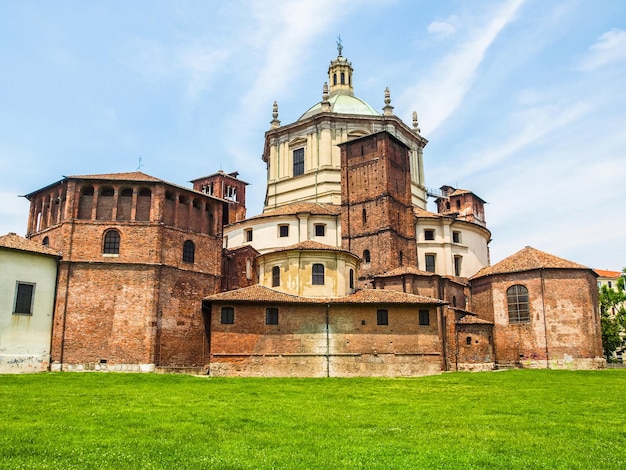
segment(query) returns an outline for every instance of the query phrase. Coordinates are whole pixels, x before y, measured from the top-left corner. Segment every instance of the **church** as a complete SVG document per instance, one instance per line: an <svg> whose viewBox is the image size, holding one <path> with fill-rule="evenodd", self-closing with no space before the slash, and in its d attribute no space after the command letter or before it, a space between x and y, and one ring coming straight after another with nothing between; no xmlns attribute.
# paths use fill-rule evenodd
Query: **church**
<svg viewBox="0 0 626 470"><path fill-rule="evenodd" d="M414 376L459 370L476 371L515 367L593 369L604 367L595 272L588 268L529 247L492 266L488 255L491 236L485 217L485 201L472 191L445 185L436 190L425 187L423 155L427 140L421 136L416 112L409 126L393 113L389 89L384 90L382 113L354 94L353 68L339 45L337 57L330 62L320 101L307 109L296 122L283 125L275 102L261 157L268 176L263 213L248 218L246 211L246 184L237 173L220 171L192 180L190 189L140 172L69 176L26 195L30 208L26 239L59 254L55 296L51 312L30 311L30 315L50 315L49 371L175 371L223 376L342 377L363 376ZM10 371L11 351L0 351L0 371ZM435 199L437 212L427 211L427 198ZM16 315L12 303L0 314Z"/></svg>

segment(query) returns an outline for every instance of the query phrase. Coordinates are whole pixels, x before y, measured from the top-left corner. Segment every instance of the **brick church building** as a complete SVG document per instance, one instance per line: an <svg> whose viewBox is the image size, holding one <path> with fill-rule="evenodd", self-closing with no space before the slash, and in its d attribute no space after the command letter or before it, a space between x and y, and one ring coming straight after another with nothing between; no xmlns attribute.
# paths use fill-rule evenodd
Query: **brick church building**
<svg viewBox="0 0 626 470"><path fill-rule="evenodd" d="M270 129L266 132L263 158L267 172L266 200L262 214L246 217L245 184L236 173L217 172L194 180L190 189L138 172L68 177L25 196L31 202L27 238L61 252L50 355L51 370L179 370L229 376L414 376L450 370L489 370L500 367L603 368L596 281L593 270L528 247L491 267L488 244L492 237L485 220L484 201L473 192L447 186L435 191L424 186L423 150L428 141L420 135L416 113L411 127L394 115L389 90L385 90L382 114L354 95L352 66L340 50L330 65L320 100L293 123L281 126L275 102ZM427 197L436 197L437 213L426 210Z"/></svg>

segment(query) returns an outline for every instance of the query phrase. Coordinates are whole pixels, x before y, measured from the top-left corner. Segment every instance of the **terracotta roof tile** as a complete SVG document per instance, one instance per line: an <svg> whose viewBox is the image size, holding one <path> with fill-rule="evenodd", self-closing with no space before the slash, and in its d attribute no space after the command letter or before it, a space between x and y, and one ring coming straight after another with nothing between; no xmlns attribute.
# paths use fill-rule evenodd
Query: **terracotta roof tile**
<svg viewBox="0 0 626 470"><path fill-rule="evenodd" d="M622 276L623 272L616 271L604 270L594 269L594 272L600 277L616 279Z"/></svg>
<svg viewBox="0 0 626 470"><path fill-rule="evenodd" d="M435 213L416 207L413 208L416 217L427 218L451 218L441 214Z"/></svg>
<svg viewBox="0 0 626 470"><path fill-rule="evenodd" d="M330 298L319 298L303 297L285 293L256 284L252 286L205 297L205 300L227 302L270 302L279 303L330 304L410 304L433 305L444 305L444 301L438 299L389 290L377 289L362 289L349 296Z"/></svg>
<svg viewBox="0 0 626 470"><path fill-rule="evenodd" d="M510 273L527 271L541 269L590 269L585 266L572 262L527 246L525 248L492 266L483 268L469 279L474 279L490 275Z"/></svg>
<svg viewBox="0 0 626 470"><path fill-rule="evenodd" d="M272 253L282 252L296 250L323 251L334 251L348 253L358 258L360 258L357 255L347 250L337 247L324 244L311 240L305 240L305 241L292 245L283 248L279 248L271 252Z"/></svg>
<svg viewBox="0 0 626 470"><path fill-rule="evenodd" d="M293 203L273 209L269 209L261 214L251 217L252 218L260 218L281 215L293 215L299 213L309 213L312 215L339 215L341 212L341 207L338 205L327 203L317 203L301 202L299 203Z"/></svg>
<svg viewBox="0 0 626 470"><path fill-rule="evenodd" d="M410 274L420 276L436 276L436 274L431 272L423 271L413 266L402 266L386 272L385 273L372 276L374 278L392 277Z"/></svg>
<svg viewBox="0 0 626 470"><path fill-rule="evenodd" d="M78 179L108 180L142 181L151 182L165 182L165 181L155 177L151 176L139 171L133 172L126 172L116 173L102 174L82 175L78 175L70 176L67 178Z"/></svg>
<svg viewBox="0 0 626 470"><path fill-rule="evenodd" d="M488 321L480 318L473 314L470 313L465 315L455 322L457 324L478 324L493 325L493 322Z"/></svg>
<svg viewBox="0 0 626 470"><path fill-rule="evenodd" d="M0 237L0 247L5 248L54 256L61 256L60 252L20 236L12 232Z"/></svg>

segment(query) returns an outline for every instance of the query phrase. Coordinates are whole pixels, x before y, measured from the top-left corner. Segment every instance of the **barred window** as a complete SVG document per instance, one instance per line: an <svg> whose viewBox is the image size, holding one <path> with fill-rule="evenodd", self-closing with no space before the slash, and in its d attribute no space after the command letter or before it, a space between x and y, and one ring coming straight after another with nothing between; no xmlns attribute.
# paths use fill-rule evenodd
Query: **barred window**
<svg viewBox="0 0 626 470"><path fill-rule="evenodd" d="M509 323L524 323L530 321L529 302L528 291L526 287L522 285L513 285L507 289L507 296L509 319Z"/></svg>
<svg viewBox="0 0 626 470"><path fill-rule="evenodd" d="M378 309L377 312L377 325L388 325L388 310L386 309Z"/></svg>
<svg viewBox="0 0 626 470"><path fill-rule="evenodd" d="M304 174L304 148L300 148L293 151L293 175L296 176Z"/></svg>
<svg viewBox="0 0 626 470"><path fill-rule="evenodd" d="M183 249L183 254L182 258L183 262L194 263L195 257L195 246L193 242L194 241L188 240L184 242Z"/></svg>
<svg viewBox="0 0 626 470"><path fill-rule="evenodd" d="M269 325L277 325L278 323L278 308L266 308L266 324Z"/></svg>
<svg viewBox="0 0 626 470"><path fill-rule="evenodd" d="M222 307L221 312L221 324L234 324L234 308L232 307Z"/></svg>
<svg viewBox="0 0 626 470"><path fill-rule="evenodd" d="M324 276L324 265L322 264L313 264L312 269L312 284L315 285L324 285L325 281Z"/></svg>
<svg viewBox="0 0 626 470"><path fill-rule="evenodd" d="M32 307L33 303L34 291L35 284L29 283L24 283L18 281L16 285L16 289L14 309L14 314L32 315Z"/></svg>
<svg viewBox="0 0 626 470"><path fill-rule="evenodd" d="M120 248L120 239L121 241L120 233L116 230L111 229L105 232L104 238L103 253L106 254L119 254Z"/></svg>

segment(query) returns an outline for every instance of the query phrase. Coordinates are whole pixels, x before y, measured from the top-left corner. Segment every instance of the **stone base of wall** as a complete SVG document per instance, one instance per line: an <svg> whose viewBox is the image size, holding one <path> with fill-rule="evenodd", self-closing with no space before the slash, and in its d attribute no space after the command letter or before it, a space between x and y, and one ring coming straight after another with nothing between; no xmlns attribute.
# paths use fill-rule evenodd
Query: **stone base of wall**
<svg viewBox="0 0 626 470"><path fill-rule="evenodd" d="M50 370L53 372L58 372L62 371L69 372L85 372L90 371L113 372L155 372L155 364L109 364L105 363L89 362L90 363L70 364L64 363L66 364L55 363L51 365Z"/></svg>
<svg viewBox="0 0 626 470"><path fill-rule="evenodd" d="M514 363L498 363L497 367L502 369L511 368L545 369L566 370L598 370L606 368L606 360L603 358L574 358L567 355L563 358L558 358L547 360L531 360L521 361Z"/></svg>
<svg viewBox="0 0 626 470"><path fill-rule="evenodd" d="M49 367L49 355L0 355L0 374L11 374L34 373L47 371Z"/></svg>
<svg viewBox="0 0 626 470"><path fill-rule="evenodd" d="M373 377L406 377L438 374L442 372L440 354L351 354L326 356L322 355L294 355L217 355L213 357L210 366L210 375L215 376L246 377Z"/></svg>
<svg viewBox="0 0 626 470"><path fill-rule="evenodd" d="M491 371L497 368L494 362L486 362L484 363L461 363L457 364L457 371L470 372L478 372Z"/></svg>

